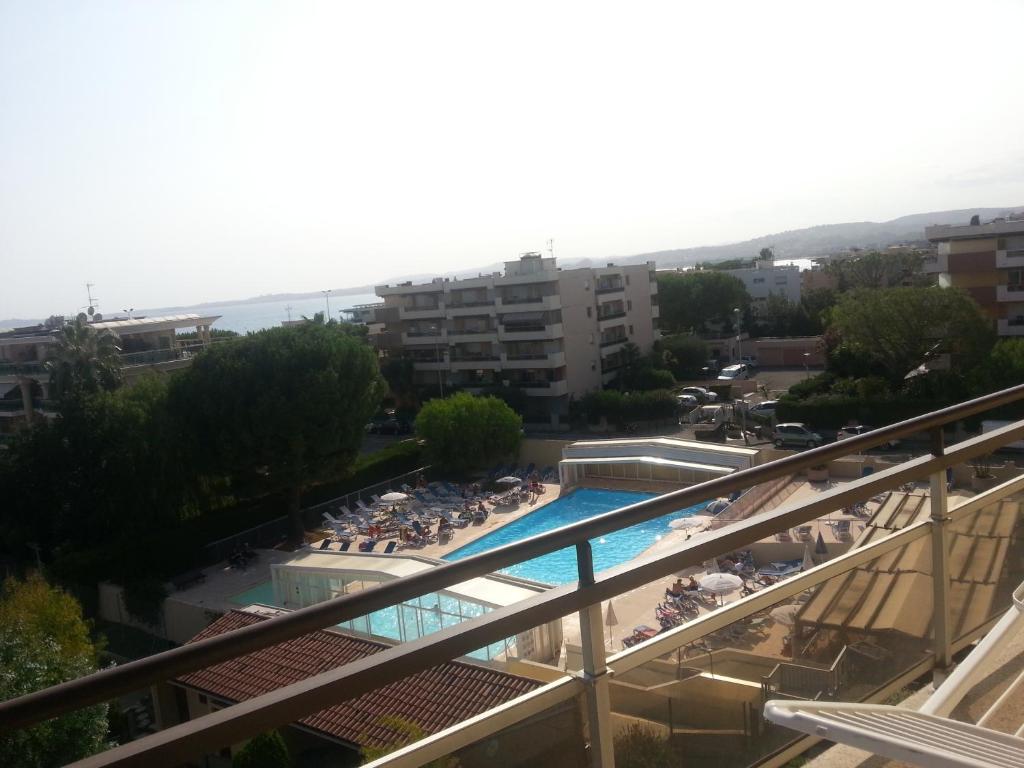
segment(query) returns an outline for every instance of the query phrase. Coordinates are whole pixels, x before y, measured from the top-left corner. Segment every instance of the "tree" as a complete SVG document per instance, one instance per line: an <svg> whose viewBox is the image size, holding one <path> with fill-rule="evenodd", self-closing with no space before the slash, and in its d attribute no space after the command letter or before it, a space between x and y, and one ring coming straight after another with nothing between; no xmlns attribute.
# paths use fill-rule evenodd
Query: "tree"
<svg viewBox="0 0 1024 768"><path fill-rule="evenodd" d="M653 355L656 359L655 366L667 368L677 379L693 378L699 375L708 358L707 343L698 337L688 334L675 334L664 337L656 342Z"/></svg>
<svg viewBox="0 0 1024 768"><path fill-rule="evenodd" d="M517 451L521 437L522 418L500 399L491 396L479 397L464 393L459 393L444 399L435 399L426 403L418 414L415 425L417 435L425 440L426 452L431 461L451 471L461 474L511 455Z"/></svg>
<svg viewBox="0 0 1024 768"><path fill-rule="evenodd" d="M0 701L13 698L92 673L96 668L96 649L90 641L88 625L83 620L79 603L63 591L50 586L39 576L32 576L23 582L11 579L4 583L0 599ZM0 732L0 753L7 767L14 768L62 765L94 754L104 749L107 736L107 704L101 704L83 708L24 729L6 729Z"/></svg>
<svg viewBox="0 0 1024 768"><path fill-rule="evenodd" d="M875 251L862 254L855 257L831 262L825 267L826 271L836 276L838 283L838 289L842 292L861 289L884 288L896 287L906 285L923 287L929 283L929 277L922 272L922 256L919 252L910 250L901 250L883 253Z"/></svg>
<svg viewBox="0 0 1024 768"><path fill-rule="evenodd" d="M883 373L892 383L902 383L907 373L925 361L930 354L950 353L960 370L968 370L988 355L993 343L992 323L968 294L958 290L946 288L902 288L859 290L844 294L830 314L829 333L836 348ZM868 370L855 372L859 377L876 371Z"/></svg>
<svg viewBox="0 0 1024 768"><path fill-rule="evenodd" d="M232 768L289 768L293 764L285 742L278 731L274 730L256 736L249 740L232 758Z"/></svg>
<svg viewBox="0 0 1024 768"><path fill-rule="evenodd" d="M52 396L57 400L66 401L103 390L112 390L121 384L121 367L119 353L118 338L108 330L98 331L79 316L57 331L45 365L49 373Z"/></svg>
<svg viewBox="0 0 1024 768"><path fill-rule="evenodd" d="M415 406L418 401L418 394L415 379L415 367L412 360L402 357L389 357L381 363L381 372L389 387L391 395L395 398L396 407Z"/></svg>
<svg viewBox="0 0 1024 768"><path fill-rule="evenodd" d="M300 495L305 484L346 471L358 455L366 423L377 409L386 387L371 348L334 325L306 324L266 330L208 350L196 358L192 366L171 380L170 411L184 426L188 446L212 472L226 473L240 491L255 489L286 494L293 543L300 543L305 533L300 516Z"/></svg>
<svg viewBox="0 0 1024 768"><path fill-rule="evenodd" d="M751 301L742 281L726 272L702 270L685 272L658 272L657 277L661 328L671 332L699 332L713 325L722 324L731 328L734 308L746 309Z"/></svg>

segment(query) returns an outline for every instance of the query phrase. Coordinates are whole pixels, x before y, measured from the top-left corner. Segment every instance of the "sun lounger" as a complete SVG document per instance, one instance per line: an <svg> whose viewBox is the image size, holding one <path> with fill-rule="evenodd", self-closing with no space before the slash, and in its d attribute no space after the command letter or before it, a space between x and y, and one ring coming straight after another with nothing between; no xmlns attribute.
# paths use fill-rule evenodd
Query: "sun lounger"
<svg viewBox="0 0 1024 768"><path fill-rule="evenodd" d="M378 542L373 539L369 539L364 541L359 544L359 551L368 553L373 551Z"/></svg>
<svg viewBox="0 0 1024 768"><path fill-rule="evenodd" d="M801 541L812 541L812 525L803 525L796 528L796 532L798 537Z"/></svg>
<svg viewBox="0 0 1024 768"><path fill-rule="evenodd" d="M329 548L331 542L330 539L324 539L320 544L318 548L320 550L325 550Z"/></svg>
<svg viewBox="0 0 1024 768"><path fill-rule="evenodd" d="M351 541L343 541L340 546L338 550L340 552L344 552L348 551L352 543Z"/></svg>
<svg viewBox="0 0 1024 768"><path fill-rule="evenodd" d="M349 517L355 514L345 505L340 505L338 509L344 515Z"/></svg>
<svg viewBox="0 0 1024 768"><path fill-rule="evenodd" d="M385 554L389 554L393 553L396 548L398 543L395 541L389 541L386 546L382 553Z"/></svg>
<svg viewBox="0 0 1024 768"><path fill-rule="evenodd" d="M356 506L360 513L367 514L372 514L373 510L364 503L361 499L357 499Z"/></svg>
<svg viewBox="0 0 1024 768"><path fill-rule="evenodd" d="M322 512L322 518L327 524L332 526L337 525L341 525L342 521L336 518L328 512Z"/></svg>

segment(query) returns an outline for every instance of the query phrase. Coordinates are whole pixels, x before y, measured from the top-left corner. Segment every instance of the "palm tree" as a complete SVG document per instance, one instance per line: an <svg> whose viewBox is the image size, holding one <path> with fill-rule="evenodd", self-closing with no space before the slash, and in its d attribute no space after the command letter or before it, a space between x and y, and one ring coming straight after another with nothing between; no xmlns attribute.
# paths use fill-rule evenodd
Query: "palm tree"
<svg viewBox="0 0 1024 768"><path fill-rule="evenodd" d="M75 394L90 394L102 390L112 390L121 384L121 369L119 339L114 333L106 329L98 331L87 323L82 316L65 325L55 334L56 340L50 350L45 366L50 374L51 397L62 399Z"/></svg>

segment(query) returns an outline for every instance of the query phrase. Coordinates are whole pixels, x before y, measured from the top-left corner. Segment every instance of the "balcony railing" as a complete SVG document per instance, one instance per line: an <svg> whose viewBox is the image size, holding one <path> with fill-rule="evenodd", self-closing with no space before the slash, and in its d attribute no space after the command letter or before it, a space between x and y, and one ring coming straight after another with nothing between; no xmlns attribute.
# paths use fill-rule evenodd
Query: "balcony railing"
<svg viewBox="0 0 1024 768"><path fill-rule="evenodd" d="M499 361L500 359L499 355L495 354L478 354L474 355L464 354L459 355L451 355L451 362L488 362Z"/></svg>
<svg viewBox="0 0 1024 768"><path fill-rule="evenodd" d="M502 299L502 305L517 305L538 303L542 303L546 296L527 296L525 297L520 296L516 297L507 297Z"/></svg>
<svg viewBox="0 0 1024 768"><path fill-rule="evenodd" d="M702 652L689 653L703 639L729 630L785 601L790 600L922 540L931 540L931 572L917 582L916 602L938 605L913 653L866 644L859 652L871 676L859 681L859 695L882 698L935 667L948 668L953 653L983 634L995 619L980 613L964 632L954 636L950 616L950 537L963 522L1024 489L1024 476L1014 478L950 508L946 494L946 471L1024 437L1024 420L948 447L944 445L942 427L1024 399L1024 384L860 435L739 471L425 571L278 616L247 627L0 703L0 724L7 729L23 727L327 627L571 546L576 548L579 579L409 643L402 644L91 757L88 765L174 765L367 693L536 626L578 611L582 636L582 672L564 674L530 694L375 760L373 766L420 766L495 735L567 701L585 702L592 764L613 766L610 683L669 659L674 681L701 663ZM929 517L671 629L605 658L602 602L822 516L921 478L930 479ZM930 452L727 526L708 537L698 537L595 575L589 541L716 497L722 497L921 432L931 434ZM807 737L801 742L764 740L772 755L795 754L815 741ZM841 684L845 667L835 664L819 677ZM756 710L743 715L758 735L760 718ZM767 754L750 755L747 741L745 762L758 761Z"/></svg>
<svg viewBox="0 0 1024 768"><path fill-rule="evenodd" d="M620 311L612 312L598 315L598 320L603 321L626 317L627 312L623 310Z"/></svg>
<svg viewBox="0 0 1024 768"><path fill-rule="evenodd" d="M478 327L471 327L469 328L454 328L449 331L450 334L458 336L459 335L475 335L492 334L497 332L497 327L486 327L482 328Z"/></svg>
<svg viewBox="0 0 1024 768"><path fill-rule="evenodd" d="M25 362L0 362L0 375L7 374L16 374L35 375L45 373L45 367L43 362L39 361L29 361Z"/></svg>
<svg viewBox="0 0 1024 768"><path fill-rule="evenodd" d="M623 343L629 340L627 336L623 336L621 337L617 337L610 339L602 339L600 343L600 347L606 347L614 345Z"/></svg>
<svg viewBox="0 0 1024 768"><path fill-rule="evenodd" d="M614 283L612 284L598 285L595 291L597 295L619 292L624 290L625 286L621 283Z"/></svg>
<svg viewBox="0 0 1024 768"><path fill-rule="evenodd" d="M503 323L502 327L505 332L509 333L542 332L546 330L547 326L543 324L517 324Z"/></svg>
<svg viewBox="0 0 1024 768"><path fill-rule="evenodd" d="M548 356L546 352L538 352L536 353L532 353L510 354L506 355L506 360L512 361L546 360Z"/></svg>
<svg viewBox="0 0 1024 768"><path fill-rule="evenodd" d="M0 400L0 412L6 412L19 413L23 412L24 408L21 398L20 397L16 399L8 399Z"/></svg>
<svg viewBox="0 0 1024 768"><path fill-rule="evenodd" d="M494 305L494 300L486 301L456 302L450 302L446 304L447 308L452 309L474 308L481 307L490 307Z"/></svg>

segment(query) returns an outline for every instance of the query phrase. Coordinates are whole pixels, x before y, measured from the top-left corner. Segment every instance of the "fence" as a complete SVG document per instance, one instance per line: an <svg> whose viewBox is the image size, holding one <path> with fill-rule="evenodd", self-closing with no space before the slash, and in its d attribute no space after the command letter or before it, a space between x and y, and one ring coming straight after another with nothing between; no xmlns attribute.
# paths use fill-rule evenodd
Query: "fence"
<svg viewBox="0 0 1024 768"><path fill-rule="evenodd" d="M208 544L204 547L203 563L212 564L224 560L233 552L242 547L273 547L286 539L290 532L288 516L282 516ZM303 525L308 529L322 526L322 512L336 513L341 505L354 506L357 499L369 501L373 495L401 488L403 483L414 487L418 477L431 469L428 465L406 473L301 510Z"/></svg>
<svg viewBox="0 0 1024 768"><path fill-rule="evenodd" d="M590 742L590 761L597 766L613 766L610 684L705 638L710 638L746 619L888 556L897 556L913 543L930 544L931 573L914 582L918 606L930 597L935 610L919 641L889 647L872 673L850 695L876 700L933 668L948 668L953 653L986 631L1008 602L1011 591L992 595L993 610L952 624L950 592L950 536L962 522L1024 489L1023 475L950 508L946 496L945 470L1024 437L1024 420L948 448L942 443L942 425L1024 398L1023 385L884 428L676 491L416 574L272 618L254 625L0 703L0 727L18 728L306 634L570 546L576 547L580 581L565 584L439 632L386 650L89 758L83 765L174 765L341 702L355 698L535 626L578 611L583 643L583 670L571 672L522 697L411 744L372 763L376 766L411 768L486 742L488 751L522 723L533 723L568 702L577 702L586 713L587 731L569 734L574 740ZM602 602L825 514L920 478L928 478L931 488L930 517L672 629L606 659ZM931 453L725 527L713 537L700 537L595 575L589 540L706 500L776 479L924 429L933 434ZM769 730L754 755L744 751L744 760L780 765L815 741ZM704 698L691 703L702 708Z"/></svg>

